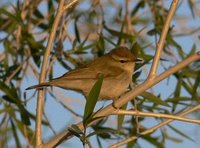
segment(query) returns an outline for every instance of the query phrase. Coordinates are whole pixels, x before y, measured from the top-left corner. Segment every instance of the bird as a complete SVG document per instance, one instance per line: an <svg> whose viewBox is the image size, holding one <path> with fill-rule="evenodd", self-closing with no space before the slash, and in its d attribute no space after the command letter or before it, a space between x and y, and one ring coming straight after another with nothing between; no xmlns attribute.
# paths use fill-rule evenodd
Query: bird
<svg viewBox="0 0 200 148"><path fill-rule="evenodd" d="M81 92L84 96L88 96L89 93L95 83L99 78L100 75L103 75L103 81L100 92L99 96L99 100L110 99L110 100L114 100L127 91L129 86L132 81L132 74L133 74L136 61L138 60L127 47L123 46L120 46L115 48L108 53L102 56L95 59L90 63L85 65L85 66L74 69L69 71L63 75L57 78L55 78L47 82L43 82L37 85L29 86L31 87L26 88L26 90L35 89L41 89L45 87L52 86L58 87L69 90L73 90L79 92Z"/></svg>

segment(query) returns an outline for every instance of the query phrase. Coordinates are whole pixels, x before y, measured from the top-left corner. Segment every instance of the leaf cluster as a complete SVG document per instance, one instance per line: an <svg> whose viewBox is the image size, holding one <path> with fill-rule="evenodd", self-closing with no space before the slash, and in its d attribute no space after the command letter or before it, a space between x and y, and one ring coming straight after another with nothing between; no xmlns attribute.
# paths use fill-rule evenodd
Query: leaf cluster
<svg viewBox="0 0 200 148"><path fill-rule="evenodd" d="M164 1L148 0L130 1L130 6L126 5L126 2L106 1L102 2L98 1L85 1L86 5L82 2L63 15L58 28L49 59L48 75L50 79L54 77L54 71L56 70L55 61L63 68L67 71L75 67L81 66L89 62L89 59L101 56L113 48L122 45L126 45L138 57L143 59L144 63L137 64L132 79L135 86L144 81L147 77L145 72L151 64L160 34L163 28L168 12L168 8ZM17 147L22 147L23 142L30 146L34 144L34 132L35 114L28 107L35 98L35 94L28 99L24 93L24 86L31 84L32 74L38 78L48 37L53 23L57 6L59 2L58 0L52 0L44 1L40 0L32 1L17 0L16 3L12 2L5 5L0 5L0 115L0 137L4 137L2 147L10 145L13 138ZM200 99L200 63L199 60L169 77L164 83L166 90L163 94L161 90L147 90L139 96L136 97L138 110L145 111L172 114L177 113L199 103ZM83 143L90 145L90 137L95 135L99 147L103 147L102 142L109 140L116 142L120 139L124 139L133 135L137 135L137 126L136 117L126 116L118 120L102 117L102 120L91 127L92 132L85 132L89 124L95 120L94 115L94 110L98 97L103 78L100 78L91 91L87 99L83 117L84 131L81 131L77 126L73 125L69 128L70 132L80 138ZM189 29L181 32L176 28L186 28L187 23L179 23L178 19L183 18L193 21L197 17L198 3L191 0L188 0L186 6L182 1L178 7L188 7L192 17L177 14L169 30L163 51L163 55L160 61L160 66L163 71L188 57L198 51L199 44L194 41L189 48L185 49L184 40L188 39L192 40L196 39L194 34L199 32L199 28L187 27ZM178 142L182 141L167 132L171 130L189 140L193 140L189 136L178 128L168 124L167 129L162 128L159 137L152 134L139 137L157 147L164 147L167 140ZM138 118L140 125L140 132L149 128L144 123L150 121L145 118ZM136 140L127 145L127 147L138 147L142 146ZM52 129L49 122L44 120L43 125ZM134 102L130 102L126 107L135 107ZM116 124L113 126L109 125L109 120ZM162 119L153 119L156 121L162 122ZM184 38L181 42L177 39ZM195 116L200 116L196 113Z"/></svg>

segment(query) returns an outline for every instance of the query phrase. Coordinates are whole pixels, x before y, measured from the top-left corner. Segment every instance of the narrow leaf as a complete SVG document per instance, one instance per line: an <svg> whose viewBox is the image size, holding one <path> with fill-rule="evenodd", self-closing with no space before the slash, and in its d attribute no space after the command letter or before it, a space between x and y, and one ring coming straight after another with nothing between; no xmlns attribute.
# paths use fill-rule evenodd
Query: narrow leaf
<svg viewBox="0 0 200 148"><path fill-rule="evenodd" d="M11 120L11 126L13 131L13 135L15 140L16 147L18 148L22 147L21 146L19 138L19 135L17 134L16 127L11 118L10 122Z"/></svg>
<svg viewBox="0 0 200 148"><path fill-rule="evenodd" d="M99 79L97 81L92 88L87 98L85 107L83 119L84 121L84 125L87 126L88 121L92 114L96 104L99 97L100 92L103 81L103 75L100 75Z"/></svg>
<svg viewBox="0 0 200 148"><path fill-rule="evenodd" d="M118 120L118 125L117 126L119 132L120 130L122 127L122 126L124 119L125 115L118 115L117 122ZM123 108L124 110L127 108L127 104L126 104L122 106L122 110Z"/></svg>
<svg viewBox="0 0 200 148"><path fill-rule="evenodd" d="M77 41L80 43L81 42L80 37L79 31L77 23L78 21L78 17L76 18L74 24L75 22L74 27L74 29Z"/></svg>
<svg viewBox="0 0 200 148"><path fill-rule="evenodd" d="M107 30L111 35L125 39L128 39L132 41L136 38L135 37L129 34L117 31L118 30L114 30L109 28L105 25L104 26L105 30Z"/></svg>
<svg viewBox="0 0 200 148"><path fill-rule="evenodd" d="M190 137L181 131L177 129L170 125L167 126L178 134L191 141L194 142L194 140Z"/></svg>
<svg viewBox="0 0 200 148"><path fill-rule="evenodd" d="M147 92L145 92L140 95L142 96L146 99L150 101L159 105L163 105L164 106L170 107L170 105L156 96L151 93Z"/></svg>

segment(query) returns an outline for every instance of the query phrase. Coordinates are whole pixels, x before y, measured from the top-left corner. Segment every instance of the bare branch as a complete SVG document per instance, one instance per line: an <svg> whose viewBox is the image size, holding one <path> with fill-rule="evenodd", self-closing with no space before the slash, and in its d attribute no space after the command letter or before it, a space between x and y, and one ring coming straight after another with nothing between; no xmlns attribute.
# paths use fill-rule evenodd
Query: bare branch
<svg viewBox="0 0 200 148"><path fill-rule="evenodd" d="M161 74L155 77L153 81L145 81L145 82L141 84L133 90L127 93L122 97L124 98L118 99L115 103L116 107L120 108L122 106L146 90L158 83L162 80L168 77L172 74L183 68L188 65L197 60L200 59L200 52L197 52L197 53L189 57L183 61L172 67L167 70ZM67 131L69 130L66 130L51 139L47 144L45 144L46 147L50 147L55 146L63 141L72 137L72 135ZM94 118L98 117L107 116L111 114L115 111L115 107L114 109L112 105L113 104L109 105L97 113L96 114ZM76 124L80 129L83 129L83 125L81 121L80 123ZM91 125L98 121L99 120L95 120L95 122L92 122Z"/></svg>
<svg viewBox="0 0 200 148"><path fill-rule="evenodd" d="M145 135L149 134L153 132L157 129L165 125L166 125L171 122L175 120L173 119L169 119L165 121L145 131L139 134L144 135ZM120 142L110 146L110 148L116 148L123 145L128 143L132 141L137 139L139 137L134 136L133 137L129 137L129 138ZM198 105L190 109L187 109L189 110L183 112L179 114L176 115L179 117L181 117L191 113L195 111L200 109L200 105Z"/></svg>
<svg viewBox="0 0 200 148"><path fill-rule="evenodd" d="M79 1L77 0L72 0L74 1L70 1L68 4L67 3L65 7L64 5L63 12L75 6Z"/></svg>
<svg viewBox="0 0 200 148"><path fill-rule="evenodd" d="M168 15L162 31L157 47L157 49L154 57L152 66L151 67L150 72L148 76L148 79L151 79L155 77L156 75L157 70L159 62L163 47L164 47L166 37L169 29L170 23L174 15L176 8L178 4L179 0L173 0L170 8L169 13Z"/></svg>
<svg viewBox="0 0 200 148"><path fill-rule="evenodd" d="M139 116L150 117L163 118L177 120L187 122L195 123L200 124L200 120L192 119L179 116L175 115L164 114L158 113L147 112L143 112L135 110L123 110L119 109L121 110L117 110L113 112L113 115L132 115Z"/></svg>
<svg viewBox="0 0 200 148"><path fill-rule="evenodd" d="M49 35L48 43L46 48L43 62L40 76L39 81L39 83L44 82L46 77L46 72L48 61L48 60L53 43L57 27L60 19L62 15L63 10L64 0L60 0L59 6L57 12L53 25L50 36ZM37 105L36 116L36 134L35 133L36 138L36 142L35 146L38 147L42 147L42 136L41 125L42 121L43 105L44 102L43 101L44 94L43 90L39 90L38 93Z"/></svg>

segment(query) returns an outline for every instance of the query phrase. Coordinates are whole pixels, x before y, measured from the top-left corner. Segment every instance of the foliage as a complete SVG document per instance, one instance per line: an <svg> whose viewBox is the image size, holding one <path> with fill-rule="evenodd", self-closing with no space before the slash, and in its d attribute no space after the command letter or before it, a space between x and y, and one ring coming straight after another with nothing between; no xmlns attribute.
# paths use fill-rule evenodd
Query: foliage
<svg viewBox="0 0 200 148"><path fill-rule="evenodd" d="M169 4L164 1L156 1L152 0L148 1L141 0L135 1L102 1L96 0L90 1L84 0L63 15L58 28L49 60L48 79L53 79L58 65L67 71L74 67L81 66L88 62L87 56L97 57L102 55L118 45L125 45L130 48L133 53L145 61L143 64L136 65L136 71L133 77L134 84L137 85L146 80L146 75L145 71L149 68L157 45L156 45L164 25L168 12ZM29 81L33 76L38 78L41 65L48 37L53 23L56 10L59 0L38 0L34 1L28 0L21 0L11 1L0 2L0 108L0 129L1 147L12 146L14 140L16 147L30 146L34 144L34 136L35 112L29 108L30 104L36 99L35 93L29 98L26 97L25 88L33 84ZM136 98L138 110L153 112L173 114L180 112L199 103L200 99L199 85L200 81L200 67L199 60L169 77L167 81L162 82L158 87L146 91ZM190 26L186 22L193 22L197 21L197 12L200 8L198 2L188 0L186 4L183 0L180 4L178 11L171 24L163 51L159 72L165 70L183 60L199 50L199 40L197 35L200 30L198 25ZM120 130L117 129L117 122L114 126L109 123L110 119L114 124L118 120L108 117L103 119L91 127L91 133L84 133L74 125L68 129L75 135L80 138L80 135L87 134L88 142L90 142L90 137L95 135L97 144L101 147L104 147L102 143L108 139L114 143L119 139L124 139L132 135L137 135L137 124L134 117L124 117L124 122L120 121ZM142 139L157 147L165 147L166 141L181 142L181 139L174 137L168 132L171 130L182 137L192 141L192 139L178 127L170 125L165 128L161 128L160 133L141 136ZM140 132L149 128L147 118L139 118L140 128ZM88 112L86 107L83 117L84 121L90 116L96 103L95 101ZM51 123L46 117L43 122L43 126L48 128L48 131L52 129ZM127 147L138 146L138 141L128 143ZM184 11L179 9L183 8L190 10L191 14L186 16ZM162 122L162 119L154 119L154 121L158 121ZM193 115L199 117L198 112ZM85 121L85 128L89 124ZM193 40L186 45L188 40ZM127 105L132 107L135 105L131 104ZM48 107L46 102L45 107ZM68 108L64 111L69 111ZM160 89L161 87L166 90ZM57 64L54 64L56 60Z"/></svg>

